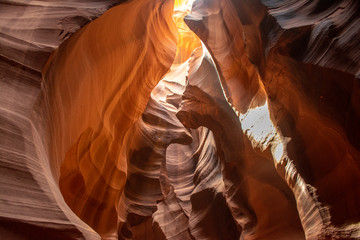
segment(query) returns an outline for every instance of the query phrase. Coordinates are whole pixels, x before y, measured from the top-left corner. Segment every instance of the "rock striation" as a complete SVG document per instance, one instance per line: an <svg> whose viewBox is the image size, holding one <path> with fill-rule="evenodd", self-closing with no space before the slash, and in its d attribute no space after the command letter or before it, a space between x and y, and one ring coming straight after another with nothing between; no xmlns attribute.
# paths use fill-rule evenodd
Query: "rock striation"
<svg viewBox="0 0 360 240"><path fill-rule="evenodd" d="M116 238L118 225L117 205L125 184L126 179L131 172L123 156L126 151L125 134L133 123L140 117L145 108L153 88L170 67L175 55L176 47L176 27L172 20L173 3L169 1L132 1L112 8L76 33L52 55L44 69L44 95L46 106L46 114L49 118L49 128L52 145L50 152L53 174L59 178L59 184L65 200L75 213L105 238Z"/></svg>
<svg viewBox="0 0 360 240"><path fill-rule="evenodd" d="M104 238L112 238L117 230L117 220L116 205L118 196L124 185L125 171L121 161L117 162L125 131L141 114L147 103L151 91L170 66L175 55L176 47L176 27L172 20L173 3L169 1L148 2L140 1L122 4L111 9L101 16L107 9L119 2L115 1L73 3L64 1L51 4L43 2L28 4L14 2L4 3L2 18L2 39L1 51L3 75L1 79L2 116L2 138L7 139L2 148L2 194L1 199L2 235L9 239L18 236L28 236L35 239L42 235L46 238L72 239L78 238L99 239L99 234ZM120 115L121 119L111 117L115 107L117 111L126 106L132 111ZM21 226L25 226L28 232L21 233L16 230ZM104 157L93 162L93 154ZM80 27L84 27L70 38L67 38ZM143 19L137 19L136 15L143 15ZM85 26L83 25L97 17L98 18ZM143 82L135 85L134 79ZM131 81L133 90L128 87ZM114 56L113 48L118 50ZM110 154L112 160L107 163ZM66 39L62 46L56 48ZM135 92L139 97L136 101ZM151 73L145 69L152 69Z"/></svg>
<svg viewBox="0 0 360 240"><path fill-rule="evenodd" d="M48 143L44 146L35 127L37 124L41 125L43 121L36 112L38 108L38 99L41 94L42 70L51 53L73 33L117 3L116 1L84 1L77 3L70 1L59 1L51 3L44 1L1 1L0 6L0 129L0 182L0 239L99 239L99 235L89 227L72 212L63 199L62 195L49 167L50 160L47 151Z"/></svg>
<svg viewBox="0 0 360 240"><path fill-rule="evenodd" d="M256 146L263 148L270 144L272 149L277 170L293 191L302 224L307 239L345 238L358 238L358 208L354 205L357 198L358 190L353 191L351 183L358 182L359 172L359 152L358 141L353 141L359 132L355 126L350 134L351 122L358 120L357 108L353 101L358 95L354 93L358 79L357 54L338 50L338 41L349 47L356 43L347 43L347 34L352 35L347 29L360 19L355 13L359 8L355 2L348 1L329 3L318 1L283 2L267 1L211 1L211 5L204 1L196 1L190 15L185 18L185 22L207 45L217 64L224 90L229 101L238 114L244 130ZM266 126L265 122L255 119L260 113L264 100L269 105L269 117L275 124L269 124L269 132L261 137L267 130L256 132L256 124Z"/></svg>
<svg viewBox="0 0 360 240"><path fill-rule="evenodd" d="M84 1L77 3L70 0L52 2L11 0L0 2L0 239L167 239L176 240L193 239L298 240L360 239L360 127L360 93L359 88L360 60L359 19L360 4L357 0L315 1L235 0L178 0Z"/></svg>

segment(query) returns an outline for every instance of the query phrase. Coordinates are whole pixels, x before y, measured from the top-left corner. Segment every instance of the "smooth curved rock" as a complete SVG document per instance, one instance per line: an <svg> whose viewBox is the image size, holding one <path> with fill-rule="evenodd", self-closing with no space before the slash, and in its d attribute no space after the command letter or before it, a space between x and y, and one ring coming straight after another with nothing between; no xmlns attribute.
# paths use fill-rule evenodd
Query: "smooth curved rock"
<svg viewBox="0 0 360 240"><path fill-rule="evenodd" d="M357 90L358 54L356 49L357 41L347 42L357 29L348 27L359 21L355 13L359 9L358 4L353 1L339 1L329 4L322 1L282 1L213 1L209 4L199 0L195 2L191 14L184 19L188 25L207 45L219 70L222 84L228 100L239 114L244 132L250 137L253 145L265 149L270 143L277 170L293 191L302 223L307 239L315 239L343 235L355 239L358 235L358 210L353 201L358 198L358 190L352 191L349 183L358 182L359 174L358 161L359 157L358 136L359 132L353 122L358 120ZM263 127L265 123L257 114L263 114L262 118L268 118L268 129L259 130L256 124ZM339 52L339 41L346 47L352 48L355 52ZM257 137L254 135L267 133L266 137ZM232 82L238 82L239 87L231 86ZM328 28L332 23L336 27ZM241 74L245 71L253 74ZM336 196L342 195L342 201Z"/></svg>
<svg viewBox="0 0 360 240"><path fill-rule="evenodd" d="M38 95L40 95L42 76L41 72L51 52L73 33L117 3L116 1L99 1L95 4L91 1L84 1L80 3L69 1L59 1L50 3L45 1L30 2L18 1L1 1L0 6L0 133L1 142L0 153L0 220L0 235L2 239L39 239L40 236L47 239L99 239L99 235L75 215L64 201L58 186L58 182L54 181L49 165L49 159L47 151L35 126L45 127L39 115Z"/></svg>
<svg viewBox="0 0 360 240"><path fill-rule="evenodd" d="M176 29L172 19L172 1L132 1L112 8L100 17L83 28L62 45L50 58L44 71L44 98L48 114L51 148L51 165L55 178L59 177L61 189L65 199L75 213L105 238L114 238L117 234L118 215L116 209L128 175L126 159L121 153L125 134L133 123L140 117L145 108L153 88L169 68L175 55Z"/></svg>
<svg viewBox="0 0 360 240"><path fill-rule="evenodd" d="M263 239L303 239L303 233L297 213L295 202L289 189L280 178L272 165L270 156L260 154L253 150L250 143L242 132L241 123L230 105L226 102L214 64L205 49L198 49L198 58L193 58L200 63L194 65L198 66L197 72L189 75L189 84L186 89L177 115L184 125L190 127L206 126L213 131L222 171L226 201L241 233L242 238ZM286 221L267 220L276 216ZM277 205L276 214L272 213Z"/></svg>
<svg viewBox="0 0 360 240"><path fill-rule="evenodd" d="M196 239L302 239L315 240L360 238L359 177L360 144L359 37L359 4L357 0L315 1L237 0L178 0L84 1L77 3L70 0L52 2L11 0L0 2L0 239L169 239L173 240Z"/></svg>

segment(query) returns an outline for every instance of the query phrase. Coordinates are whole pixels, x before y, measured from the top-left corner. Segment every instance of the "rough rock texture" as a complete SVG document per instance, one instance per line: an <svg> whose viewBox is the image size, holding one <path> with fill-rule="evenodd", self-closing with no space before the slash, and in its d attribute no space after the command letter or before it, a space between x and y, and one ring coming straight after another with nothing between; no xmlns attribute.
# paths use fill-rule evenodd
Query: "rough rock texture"
<svg viewBox="0 0 360 240"><path fill-rule="evenodd" d="M330 1L310 0L197 0L193 3L179 0L83 1L77 3L70 1L10 1L0 1L0 239L234 239L288 240L293 239L360 239L360 103L360 39L357 35L360 29L360 3L356 0Z"/></svg>

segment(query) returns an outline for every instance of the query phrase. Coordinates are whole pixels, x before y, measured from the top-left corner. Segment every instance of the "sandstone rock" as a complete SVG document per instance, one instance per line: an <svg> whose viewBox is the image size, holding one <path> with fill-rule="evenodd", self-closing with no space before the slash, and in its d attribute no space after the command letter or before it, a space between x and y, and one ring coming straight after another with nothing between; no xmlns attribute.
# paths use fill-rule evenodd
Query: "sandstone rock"
<svg viewBox="0 0 360 240"><path fill-rule="evenodd" d="M358 120L356 97L358 64L357 53L339 50L339 41L343 44L341 48L351 48L355 50L357 40L349 42L349 38L357 28L348 29L360 20L355 14L358 4L351 1L337 1L326 3L322 1L279 2L273 1L213 1L209 4L202 1L196 1L190 15L184 20L204 42L208 47L218 68L225 93L234 110L238 111L243 128L255 146L265 149L268 145L272 145L275 165L279 173L293 190L303 228L308 239L344 236L351 238L358 238L358 209L353 202L357 198L358 190L353 191L350 182L358 182L359 174L358 162L359 158L358 136L359 130L351 123ZM262 115L270 120L268 130L264 129L256 132L260 134L269 132L262 137L255 137L257 121L263 128L266 123L255 116L268 108L270 113ZM252 119L253 123L249 120L245 122L245 118ZM265 107L260 110L266 99Z"/></svg>
<svg viewBox="0 0 360 240"><path fill-rule="evenodd" d="M360 156L359 25L359 3L355 0L324 1L228 0L204 0L186 1L178 0L84 1L77 3L70 0L51 2L9 0L0 4L0 239L169 239L173 240L196 239L310 239L360 239L360 209L358 202L360 195Z"/></svg>

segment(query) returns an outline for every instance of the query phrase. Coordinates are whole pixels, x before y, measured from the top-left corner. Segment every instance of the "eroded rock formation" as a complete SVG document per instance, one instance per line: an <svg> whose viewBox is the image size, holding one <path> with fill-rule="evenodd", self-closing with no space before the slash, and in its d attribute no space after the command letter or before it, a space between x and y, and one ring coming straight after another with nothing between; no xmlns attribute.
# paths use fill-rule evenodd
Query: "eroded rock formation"
<svg viewBox="0 0 360 240"><path fill-rule="evenodd" d="M128 1L92 1L77 3L62 1L56 3L7 1L0 4L0 169L0 239L275 239L360 239L360 132L359 49L360 4L355 0L332 1L214 0L176 1L166 0L132 0Z"/></svg>

